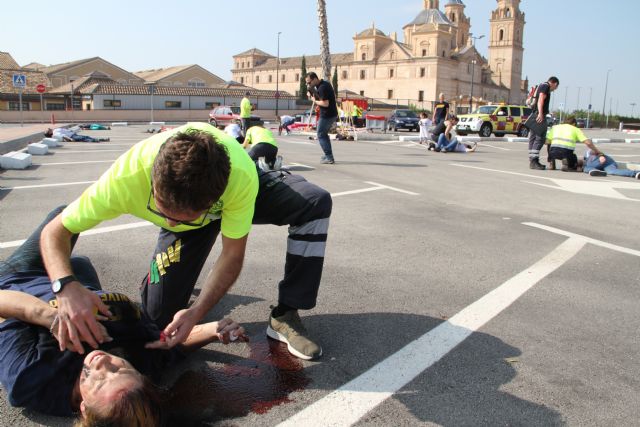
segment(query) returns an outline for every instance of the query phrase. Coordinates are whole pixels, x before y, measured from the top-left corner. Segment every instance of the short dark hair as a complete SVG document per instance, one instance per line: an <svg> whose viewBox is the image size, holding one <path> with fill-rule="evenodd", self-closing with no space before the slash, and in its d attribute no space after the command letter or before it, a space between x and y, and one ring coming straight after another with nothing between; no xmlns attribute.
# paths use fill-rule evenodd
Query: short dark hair
<svg viewBox="0 0 640 427"><path fill-rule="evenodd" d="M314 72L308 72L306 75L306 77L308 77L312 80L318 79L318 75Z"/></svg>
<svg viewBox="0 0 640 427"><path fill-rule="evenodd" d="M559 84L559 79L557 77L553 76L551 76L550 78L549 76L548 82L550 83Z"/></svg>
<svg viewBox="0 0 640 427"><path fill-rule="evenodd" d="M245 94L246 96L250 96L250 92L248 90Z"/></svg>
<svg viewBox="0 0 640 427"><path fill-rule="evenodd" d="M52 129L50 128L49 128L44 132L44 136L49 138L52 137L53 133Z"/></svg>
<svg viewBox="0 0 640 427"><path fill-rule="evenodd" d="M202 211L207 209L222 196L227 185L231 169L230 159L226 147L216 141L212 134L198 130L188 130L183 132L179 132L172 136L162 145L154 162L152 176L155 194L163 203L177 210Z"/></svg>
<svg viewBox="0 0 640 427"><path fill-rule="evenodd" d="M563 121L567 124L569 124L575 126L577 125L577 121L575 117L573 116L569 116Z"/></svg>

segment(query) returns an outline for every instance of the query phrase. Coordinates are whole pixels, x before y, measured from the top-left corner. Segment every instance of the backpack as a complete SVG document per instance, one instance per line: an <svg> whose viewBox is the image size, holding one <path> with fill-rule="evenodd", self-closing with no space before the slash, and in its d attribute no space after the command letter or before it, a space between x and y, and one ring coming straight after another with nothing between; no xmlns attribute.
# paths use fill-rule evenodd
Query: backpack
<svg viewBox="0 0 640 427"><path fill-rule="evenodd" d="M537 100L538 94L538 89L539 85L535 85L537 86L532 86L526 99L525 104L527 106L531 108L535 108Z"/></svg>

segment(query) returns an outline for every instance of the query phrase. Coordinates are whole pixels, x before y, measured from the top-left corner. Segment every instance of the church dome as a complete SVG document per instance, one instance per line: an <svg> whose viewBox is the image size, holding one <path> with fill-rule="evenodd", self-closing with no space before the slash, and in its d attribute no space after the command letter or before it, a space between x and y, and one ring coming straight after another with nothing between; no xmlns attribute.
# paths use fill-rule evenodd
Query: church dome
<svg viewBox="0 0 640 427"><path fill-rule="evenodd" d="M406 25L414 25L437 24L446 24L451 25L451 22L444 13L437 9L426 9L421 12L417 16L414 20Z"/></svg>
<svg viewBox="0 0 640 427"><path fill-rule="evenodd" d="M386 34L382 31L378 29L369 28L357 34L357 37L380 36L386 37Z"/></svg>
<svg viewBox="0 0 640 427"><path fill-rule="evenodd" d="M464 3L460 0L449 0L446 5L463 5L464 7Z"/></svg>

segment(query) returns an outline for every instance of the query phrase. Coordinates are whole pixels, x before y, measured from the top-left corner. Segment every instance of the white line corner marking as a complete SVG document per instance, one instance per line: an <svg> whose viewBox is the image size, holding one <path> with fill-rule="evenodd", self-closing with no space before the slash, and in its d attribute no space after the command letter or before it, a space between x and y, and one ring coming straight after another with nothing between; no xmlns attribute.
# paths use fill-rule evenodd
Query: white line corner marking
<svg viewBox="0 0 640 427"><path fill-rule="evenodd" d="M295 427L299 425L312 426L351 426L360 420L364 415L387 399L439 360L455 347L514 302L537 283L575 256L588 243L632 255L640 256L640 251L622 247L566 231L534 223L522 224L569 237L541 260L524 270L464 309L448 320L412 342L397 352L354 379L283 422L278 426Z"/></svg>

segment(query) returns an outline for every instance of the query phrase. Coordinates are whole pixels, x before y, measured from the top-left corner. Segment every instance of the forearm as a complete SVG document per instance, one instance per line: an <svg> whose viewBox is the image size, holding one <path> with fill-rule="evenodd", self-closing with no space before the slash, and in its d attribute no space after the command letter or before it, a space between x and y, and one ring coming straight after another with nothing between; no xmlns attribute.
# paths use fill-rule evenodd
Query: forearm
<svg viewBox="0 0 640 427"><path fill-rule="evenodd" d="M188 352L194 351L210 343L218 340L217 333L217 322L208 322L210 323L199 324L194 326L186 340L181 345L182 349Z"/></svg>
<svg viewBox="0 0 640 427"><path fill-rule="evenodd" d="M224 243L222 252L214 265L214 267L208 275L199 296L194 303L191 308L197 315L198 320L202 319L209 310L218 303L236 281L241 271L243 263L246 238L240 239L241 243L241 248L235 247L238 241L233 239L225 239L223 236L223 242L227 241L226 245L234 247L229 250L225 250ZM229 240L236 243L229 243Z"/></svg>
<svg viewBox="0 0 640 427"><path fill-rule="evenodd" d="M316 105L320 106L321 107L328 107L329 105L329 100L316 100Z"/></svg>
<svg viewBox="0 0 640 427"><path fill-rule="evenodd" d="M538 112L539 115L543 115L544 111L545 95L546 94L542 94L539 96L537 108Z"/></svg>
<svg viewBox="0 0 640 427"><path fill-rule="evenodd" d="M590 149L591 149L594 154L600 154L601 152L596 146L590 139L588 139L584 141L584 144Z"/></svg>
<svg viewBox="0 0 640 427"><path fill-rule="evenodd" d="M62 224L60 214L44 227L41 235L40 246L45 267L48 274L51 279L56 279L74 274L70 265L71 243L72 234Z"/></svg>
<svg viewBox="0 0 640 427"><path fill-rule="evenodd" d="M14 318L32 324L49 328L53 321L57 310L35 296L23 292L7 290L2 290L0 293L0 317L7 319Z"/></svg>

